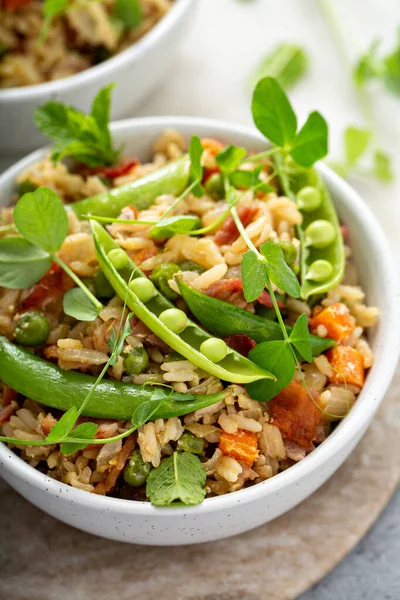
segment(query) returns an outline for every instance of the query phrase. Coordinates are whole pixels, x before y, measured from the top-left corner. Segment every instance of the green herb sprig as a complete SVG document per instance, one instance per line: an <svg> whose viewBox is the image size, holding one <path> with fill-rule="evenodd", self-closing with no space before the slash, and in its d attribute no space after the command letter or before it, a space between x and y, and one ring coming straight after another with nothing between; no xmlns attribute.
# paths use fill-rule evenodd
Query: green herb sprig
<svg viewBox="0 0 400 600"><path fill-rule="evenodd" d="M253 88L260 79L267 77L274 77L284 89L288 89L293 86L307 73L309 61L306 53L302 47L289 43L280 43L270 52L262 58L255 72L251 78L251 84Z"/></svg>

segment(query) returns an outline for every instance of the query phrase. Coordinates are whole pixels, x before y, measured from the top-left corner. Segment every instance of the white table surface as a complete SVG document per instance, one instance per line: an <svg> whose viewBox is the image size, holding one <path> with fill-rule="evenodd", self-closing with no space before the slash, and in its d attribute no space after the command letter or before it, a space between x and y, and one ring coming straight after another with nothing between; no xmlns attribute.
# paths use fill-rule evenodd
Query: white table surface
<svg viewBox="0 0 400 600"><path fill-rule="evenodd" d="M363 120L348 73L339 59L320 13L318 0L198 0L198 9L181 50L180 57L168 78L136 112L136 116L155 115L192 115L212 117L251 125L249 78L260 57L280 41L295 42L307 49L311 58L309 74L289 93L301 120L310 111L316 109L322 112L330 125L330 144L332 156L339 156L343 129L350 124L363 125ZM400 157L398 140L400 136L400 100L376 88L372 93L378 143L392 154L397 180L391 184L380 183L370 178L353 177L351 182L361 194L385 230L396 260L400 262ZM383 37L386 48L393 44L399 17L399 0L333 0L346 32L354 56L368 46L374 36ZM359 589L359 595L347 596L357 598L400 598L400 595L381 595L378 590L382 592L399 583L399 570L387 574L387 585L381 580L374 591L374 580ZM384 527L378 524L377 531L363 545L360 552L366 556L365 563L360 563L359 553L353 560L361 571L374 568L374 544L381 544L386 533ZM346 577L346 570L338 570L318 590L304 596L304 600L318 598L333 599L338 578ZM398 536L389 538L387 551L399 549ZM385 522L399 514L400 502L398 498ZM3 159L0 168L6 166L8 161Z"/></svg>

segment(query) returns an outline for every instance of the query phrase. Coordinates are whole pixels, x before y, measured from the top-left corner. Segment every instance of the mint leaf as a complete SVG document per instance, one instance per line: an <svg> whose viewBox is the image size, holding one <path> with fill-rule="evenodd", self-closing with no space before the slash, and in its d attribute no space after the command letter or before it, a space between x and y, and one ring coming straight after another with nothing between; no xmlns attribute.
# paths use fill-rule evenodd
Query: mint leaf
<svg viewBox="0 0 400 600"><path fill-rule="evenodd" d="M353 126L349 126L345 131L344 136L344 141L346 158L348 162L354 164L360 159L365 152L371 139L371 131Z"/></svg>
<svg viewBox="0 0 400 600"><path fill-rule="evenodd" d="M143 11L142 6L139 0L116 0L114 11L114 17L121 21L125 26L131 29L138 27L141 23L143 19Z"/></svg>
<svg viewBox="0 0 400 600"><path fill-rule="evenodd" d="M250 250L244 254L242 258L241 267L243 286L243 292L247 302L252 302L256 300L264 290L266 283L266 277L265 264L255 252Z"/></svg>
<svg viewBox="0 0 400 600"><path fill-rule="evenodd" d="M26 194L18 201L14 211L14 218L15 224L19 232L30 242L45 251L51 253L57 252L68 234L68 219L62 202L55 192L45 187L40 187L34 191Z"/></svg>
<svg viewBox="0 0 400 600"><path fill-rule="evenodd" d="M46 252L35 246L25 239L18 237L8 237L0 240L0 286L12 289L25 289L30 287L40 280L49 269L52 263L52 259Z"/></svg>
<svg viewBox="0 0 400 600"><path fill-rule="evenodd" d="M281 290L296 298L300 296L300 285L295 274L286 263L282 250L279 246L268 241L260 247L260 252L267 261L265 267L269 277L274 284Z"/></svg>
<svg viewBox="0 0 400 600"><path fill-rule="evenodd" d="M190 231L195 230L201 227L201 220L196 215L179 215L181 216L166 217L162 219L154 226L150 229L150 234L153 239L160 239L169 238L177 234L190 233Z"/></svg>
<svg viewBox="0 0 400 600"><path fill-rule="evenodd" d="M312 362L312 355L311 340L309 332L307 318L305 314L302 314L297 320L291 332L289 337L290 343L294 346L301 356L303 358L308 362Z"/></svg>
<svg viewBox="0 0 400 600"><path fill-rule="evenodd" d="M325 120L319 112L313 111L309 116L306 122L296 136L291 146L290 154L299 165L309 169L312 165L317 161L326 156L328 149L328 128Z"/></svg>
<svg viewBox="0 0 400 600"><path fill-rule="evenodd" d="M77 410L75 406L72 406L68 411L64 413L54 426L46 437L44 441L51 443L56 443L63 439L63 438L67 436L74 426L77 418Z"/></svg>
<svg viewBox="0 0 400 600"><path fill-rule="evenodd" d="M64 313L80 321L92 321L97 318L99 312L85 292L79 288L74 288L67 291L63 299L63 307Z"/></svg>
<svg viewBox="0 0 400 600"><path fill-rule="evenodd" d="M291 87L301 79L305 74L308 68L308 58L305 52L301 47L287 43L282 43L277 46L271 52L264 56L259 65L253 78L253 84L265 77L274 77L285 90Z"/></svg>
<svg viewBox="0 0 400 600"><path fill-rule="evenodd" d="M167 506L176 501L180 501L187 505L195 505L201 503L205 496L205 490L206 474L203 466L199 458L193 454L186 452L174 452L174 454L161 462L160 466L152 470L148 477L146 485L146 494L153 505L160 506Z"/></svg>
<svg viewBox="0 0 400 600"><path fill-rule="evenodd" d="M381 180L385 182L389 182L393 181L393 174L391 166L391 160L389 155L385 152L383 150L377 149L374 155L374 167L373 171L376 177ZM1 254L0 256L0 263L1 261Z"/></svg>
<svg viewBox="0 0 400 600"><path fill-rule="evenodd" d="M66 441L61 443L60 448L61 453L65 455L70 455L80 450L83 450L94 438L97 431L97 426L95 423L87 422L79 425L74 429L68 433L67 438L81 438L86 440L85 442L77 443Z"/></svg>
<svg viewBox="0 0 400 600"><path fill-rule="evenodd" d="M230 144L216 155L215 159L220 168L223 173L229 173L233 171L238 168L240 164L247 155L246 149L232 145Z"/></svg>
<svg viewBox="0 0 400 600"><path fill-rule="evenodd" d="M295 137L297 126L297 118L285 93L276 80L270 77L267 77L258 82L253 94L252 103L252 112L254 123L261 133L273 143L282 147L290 145L293 141Z"/></svg>
<svg viewBox="0 0 400 600"><path fill-rule="evenodd" d="M252 349L249 354L249 359L259 366L271 372L277 379L276 381L266 380L259 380L246 385L246 389L250 397L261 402L266 402L275 396L287 386L292 381L295 370L295 364L292 352L288 343L282 339L277 341L265 342L259 344Z"/></svg>

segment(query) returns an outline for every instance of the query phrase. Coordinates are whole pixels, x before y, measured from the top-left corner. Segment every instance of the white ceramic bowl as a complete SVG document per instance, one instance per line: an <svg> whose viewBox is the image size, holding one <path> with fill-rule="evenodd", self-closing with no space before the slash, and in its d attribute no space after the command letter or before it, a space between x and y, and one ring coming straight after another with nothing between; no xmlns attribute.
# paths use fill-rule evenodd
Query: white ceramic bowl
<svg viewBox="0 0 400 600"><path fill-rule="evenodd" d="M194 9L196 0L175 0L169 12L141 39L124 51L104 62L70 77L37 85L5 89L0 89L0 154L22 155L42 145L46 142L33 123L33 112L36 107L52 100L61 101L87 112L96 93L107 84L114 82L116 85L112 95L112 120L132 115L132 111L167 75L177 55L182 36L185 32Z"/></svg>
<svg viewBox="0 0 400 600"><path fill-rule="evenodd" d="M388 387L398 359L400 334L399 296L396 280L396 274L384 234L372 214L354 190L328 168L321 165L319 169L332 195L341 219L349 227L352 248L369 304L378 306L381 312L380 322L370 337L376 358L363 390L350 413L321 445L302 461L272 478L252 487L223 496L207 499L199 506L183 508L156 508L147 503L96 496L73 488L41 474L0 444L0 472L6 481L28 500L51 515L73 526L100 536L127 542L154 545L177 545L204 542L238 534L276 518L302 501L326 481L350 454L370 423ZM125 121L113 125L113 133L117 143L125 143L126 151L146 159L150 157L151 144L155 137L167 127L175 127L189 139L191 135L210 136L257 151L265 150L266 142L253 130L224 122L195 118L160 117ZM0 177L0 199L5 204L14 190L15 175L44 155L42 150L25 158Z"/></svg>

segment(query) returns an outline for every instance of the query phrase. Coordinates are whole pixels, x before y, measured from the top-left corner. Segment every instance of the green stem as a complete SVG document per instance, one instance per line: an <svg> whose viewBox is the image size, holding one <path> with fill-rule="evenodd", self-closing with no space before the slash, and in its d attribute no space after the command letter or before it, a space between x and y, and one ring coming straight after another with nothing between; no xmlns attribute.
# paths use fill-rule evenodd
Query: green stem
<svg viewBox="0 0 400 600"><path fill-rule="evenodd" d="M157 221L138 220L132 219L127 219L107 217L86 214L81 216L89 220L91 219L101 223L111 223L130 224L149 225L153 225L157 224Z"/></svg>
<svg viewBox="0 0 400 600"><path fill-rule="evenodd" d="M266 151L250 156L245 157L242 162L243 163L256 161L272 155L281 149L274 147Z"/></svg>
<svg viewBox="0 0 400 600"><path fill-rule="evenodd" d="M239 232L249 249L256 253L264 262L265 259L259 252L251 240L247 233L239 216L235 207L231 207L231 213L235 223Z"/></svg>
<svg viewBox="0 0 400 600"><path fill-rule="evenodd" d="M95 307L99 312L103 309L103 305L90 291L80 279L64 262L60 257L53 253L51 255L53 259L71 278L82 290L91 301Z"/></svg>
<svg viewBox="0 0 400 600"><path fill-rule="evenodd" d="M161 220L171 213L182 200L199 184L199 180L194 180L186 189L161 216L160 219Z"/></svg>

